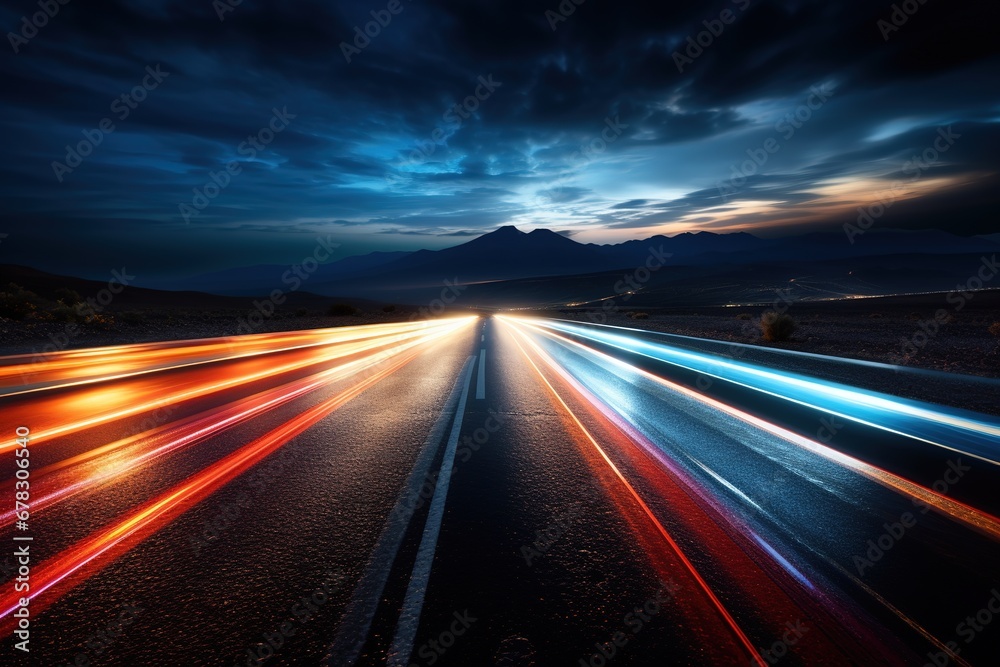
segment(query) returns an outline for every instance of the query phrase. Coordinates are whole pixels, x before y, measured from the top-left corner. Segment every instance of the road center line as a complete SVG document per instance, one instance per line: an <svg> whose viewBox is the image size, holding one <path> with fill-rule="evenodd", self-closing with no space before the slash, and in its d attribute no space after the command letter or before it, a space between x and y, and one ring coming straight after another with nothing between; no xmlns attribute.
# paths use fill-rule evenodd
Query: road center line
<svg viewBox="0 0 1000 667"><path fill-rule="evenodd" d="M324 662L327 667L348 667L355 664L366 641L390 572L399 550L413 513L412 506L419 497L420 488L427 480L431 465L438 451L446 428L456 413L456 405L462 396L462 410L470 380L474 359L471 355L467 359L438 419L424 443L421 452L377 542L365 571L359 580L333 643ZM464 374L465 382L460 381Z"/></svg>
<svg viewBox="0 0 1000 667"><path fill-rule="evenodd" d="M459 401L456 415L445 451L413 570L404 600L399 622L388 653L387 667L407 667L411 656L423 606L443 517L456 452L472 376L470 367L466 375L465 386ZM482 363L485 353L483 349L480 360L479 383L482 387Z"/></svg>
<svg viewBox="0 0 1000 667"><path fill-rule="evenodd" d="M480 356L477 380L476 399L485 399L485 349L480 349Z"/></svg>

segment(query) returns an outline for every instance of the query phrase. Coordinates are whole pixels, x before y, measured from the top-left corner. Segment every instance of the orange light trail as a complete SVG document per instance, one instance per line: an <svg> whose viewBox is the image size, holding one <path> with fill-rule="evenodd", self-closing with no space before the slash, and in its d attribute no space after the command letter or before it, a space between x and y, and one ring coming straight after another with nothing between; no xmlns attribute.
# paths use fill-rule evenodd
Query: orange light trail
<svg viewBox="0 0 1000 667"><path fill-rule="evenodd" d="M125 391L117 387L87 389L84 393L55 398L52 406L34 405L37 426L33 429L33 442L35 446L57 437L71 435L92 427L148 411L164 408L188 400L216 393L255 381L307 368L313 365L373 349L420 334L446 330L453 324L454 319L409 324L402 329L395 325L372 325L376 330L363 336L355 334L342 340L334 339L326 343L335 347L308 351L305 358L280 365L266 365L262 369L232 376L220 381L212 379L190 388L178 390L175 383L151 380ZM15 449L15 442L0 442L0 453ZM66 423L67 416L76 420ZM356 338L373 339L365 342ZM104 411L93 414L103 407Z"/></svg>
<svg viewBox="0 0 1000 667"><path fill-rule="evenodd" d="M9 396L125 378L164 370L297 350L424 328L428 322L414 322L356 326L293 332L264 333L237 337L200 339L92 348L54 352L46 355L14 355L0 359L0 395ZM36 386L18 389L29 384L27 378L33 379Z"/></svg>
<svg viewBox="0 0 1000 667"><path fill-rule="evenodd" d="M435 339L440 334L435 331L425 335L423 331L407 335L416 338L279 387L182 420L179 424L170 424L91 449L33 472L32 477L39 491L32 501L32 513L36 514L57 502L98 486L122 475L136 472L138 468L164 455L171 454L308 393L330 382L350 377L367 369L379 361ZM121 456L112 462L107 461L108 455L131 445L142 451L132 456ZM15 511L12 507L0 515L0 527L14 522ZM94 461L83 471L76 469L89 461ZM13 492L13 480L3 485Z"/></svg>
<svg viewBox="0 0 1000 667"><path fill-rule="evenodd" d="M371 386L400 369L419 355L422 350L415 347L393 357L391 364L376 371L356 384L304 412L221 459L132 512L129 516L95 533L46 561L32 571L30 597L33 614L42 612L62 595L95 574L132 548L226 485L300 434ZM0 627L7 633L13 628L15 620L12 614L20 605L19 600L25 594L12 591L0 598ZM436 338L455 334L479 318L472 317L451 321Z"/></svg>

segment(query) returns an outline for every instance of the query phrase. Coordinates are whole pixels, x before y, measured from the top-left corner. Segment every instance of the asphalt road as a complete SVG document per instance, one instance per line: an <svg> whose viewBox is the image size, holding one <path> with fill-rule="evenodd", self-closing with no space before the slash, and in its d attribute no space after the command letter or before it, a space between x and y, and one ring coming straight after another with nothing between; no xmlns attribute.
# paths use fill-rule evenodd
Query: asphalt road
<svg viewBox="0 0 1000 667"><path fill-rule="evenodd" d="M852 372L838 360L818 360L834 375L808 376L797 360L721 354L710 344L558 322L492 317L133 346L0 359L0 429L9 434L0 448L0 540L29 552L28 592L17 591L17 555L0 559L3 665L548 665L992 664L1000 650L1000 526L996 492L1000 424L995 417L893 397L842 383ZM26 530L17 514L18 426L30 430ZM27 635L30 654L15 648Z"/></svg>

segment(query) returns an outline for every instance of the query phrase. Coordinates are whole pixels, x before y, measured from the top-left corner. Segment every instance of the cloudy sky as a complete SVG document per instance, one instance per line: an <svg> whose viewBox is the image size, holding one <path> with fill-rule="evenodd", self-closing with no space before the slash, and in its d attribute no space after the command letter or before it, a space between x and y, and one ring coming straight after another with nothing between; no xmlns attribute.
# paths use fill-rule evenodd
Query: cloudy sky
<svg viewBox="0 0 1000 667"><path fill-rule="evenodd" d="M335 236L341 256L381 249L440 248L506 224L557 229L581 241L614 242L661 233L746 230L768 237L839 228L880 199L893 204L876 223L883 228L940 228L964 235L999 232L1000 89L996 10L979 1L911 0L909 16L886 2L719 0L698 3L442 0L304 2L245 0L141 0L100 4L71 0L50 18L40 15L37 0L3 0L0 12L8 44L0 64L4 153L0 168L0 261L95 276L125 264L151 276L241 265L293 262L311 250L318 234Z"/></svg>

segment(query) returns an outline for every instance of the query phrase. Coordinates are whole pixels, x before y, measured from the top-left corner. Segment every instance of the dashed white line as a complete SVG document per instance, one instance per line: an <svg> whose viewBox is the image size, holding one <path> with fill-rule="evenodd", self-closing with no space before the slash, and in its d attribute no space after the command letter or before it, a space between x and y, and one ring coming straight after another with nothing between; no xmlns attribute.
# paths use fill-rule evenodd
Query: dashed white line
<svg viewBox="0 0 1000 667"><path fill-rule="evenodd" d="M427 518L410 581L405 595L398 625L388 653L387 667L405 667L409 664L425 598L444 511L456 451L472 376L470 367L444 454L438 479L432 498Z"/></svg>
<svg viewBox="0 0 1000 667"><path fill-rule="evenodd" d="M413 513L414 501L419 497L419 487L427 481L430 468L448 424L457 411L460 424L471 379L475 357L469 356L458 378L465 376L465 381L458 380L455 385L438 420L425 441L420 455L376 545L367 567L356 587L336 637L324 662L329 667L347 667L355 664L366 640L392 567ZM457 429L448 436L457 440ZM460 401L462 406L455 410Z"/></svg>
<svg viewBox="0 0 1000 667"><path fill-rule="evenodd" d="M476 395L476 399L485 399L485 349L480 349L480 355L477 382Z"/></svg>

